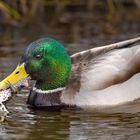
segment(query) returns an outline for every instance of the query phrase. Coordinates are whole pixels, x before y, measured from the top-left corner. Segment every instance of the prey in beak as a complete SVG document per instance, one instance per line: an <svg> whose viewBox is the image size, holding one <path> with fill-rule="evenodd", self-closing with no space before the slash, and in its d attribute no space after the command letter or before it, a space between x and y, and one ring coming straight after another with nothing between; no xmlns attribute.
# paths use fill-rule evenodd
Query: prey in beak
<svg viewBox="0 0 140 140"><path fill-rule="evenodd" d="M10 75L0 82L0 122L4 121L4 119L7 115L9 112L6 107L6 102L12 97L12 93L15 93L19 88L24 87L28 87L28 84L29 76L26 72L24 65L24 63L21 63L23 64L17 66L16 68Z"/></svg>
<svg viewBox="0 0 140 140"><path fill-rule="evenodd" d="M29 74L26 73L28 72L26 72L24 63L21 64L16 67L16 68L10 75L0 82L0 89L1 91L3 90L10 89L13 91L11 92L16 92L16 90L22 87L28 87L28 80L30 79Z"/></svg>

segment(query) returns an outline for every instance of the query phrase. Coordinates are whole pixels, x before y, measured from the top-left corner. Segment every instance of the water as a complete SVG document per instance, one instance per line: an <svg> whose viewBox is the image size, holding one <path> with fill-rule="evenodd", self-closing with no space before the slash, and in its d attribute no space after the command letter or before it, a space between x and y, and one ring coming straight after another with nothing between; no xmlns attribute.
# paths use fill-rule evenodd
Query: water
<svg viewBox="0 0 140 140"><path fill-rule="evenodd" d="M7 105L10 112L9 117L8 115L4 122L0 124L0 140L39 140L37 139L44 140L67 140L65 139L74 140L133 140L140 140L140 101L138 100L132 103L115 107L107 108L97 108L83 109L67 108L59 110L53 111L47 111L35 110L30 108L26 105L26 101L28 96L28 90L24 90L14 96ZM1 53L0 62L0 80L2 78L13 70L19 61L19 57L22 53L24 44L14 46L14 50L9 48L12 46L2 47L0 49Z"/></svg>

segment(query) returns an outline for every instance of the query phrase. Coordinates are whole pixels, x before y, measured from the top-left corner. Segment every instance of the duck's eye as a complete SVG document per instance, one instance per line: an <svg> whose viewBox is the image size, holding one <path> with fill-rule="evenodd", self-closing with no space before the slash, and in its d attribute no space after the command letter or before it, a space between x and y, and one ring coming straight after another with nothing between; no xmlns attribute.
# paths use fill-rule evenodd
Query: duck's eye
<svg viewBox="0 0 140 140"><path fill-rule="evenodd" d="M41 59L42 58L42 54L36 54L35 57L37 59Z"/></svg>

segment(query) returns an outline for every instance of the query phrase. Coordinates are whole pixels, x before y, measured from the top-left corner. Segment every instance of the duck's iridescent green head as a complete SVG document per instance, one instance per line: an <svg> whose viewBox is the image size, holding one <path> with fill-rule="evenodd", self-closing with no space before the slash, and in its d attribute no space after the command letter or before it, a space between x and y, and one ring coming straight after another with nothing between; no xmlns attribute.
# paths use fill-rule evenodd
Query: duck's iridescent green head
<svg viewBox="0 0 140 140"><path fill-rule="evenodd" d="M64 87L67 83L69 78L71 66L71 62L69 57L65 49L62 44L55 40L50 38L42 38L30 44L29 45L25 51L24 55L23 55L20 63L19 66L21 66L24 64L25 69L26 73L30 75L31 77L31 79L36 80L36 88L44 90L48 90L55 89L60 87ZM20 71L18 71L19 76L20 75ZM15 74L16 76L16 71Z"/></svg>

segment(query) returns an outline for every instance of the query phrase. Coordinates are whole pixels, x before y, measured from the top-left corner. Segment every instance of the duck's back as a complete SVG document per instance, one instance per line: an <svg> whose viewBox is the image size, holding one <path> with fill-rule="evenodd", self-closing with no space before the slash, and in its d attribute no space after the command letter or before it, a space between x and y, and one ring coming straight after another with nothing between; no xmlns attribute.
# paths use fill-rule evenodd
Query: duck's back
<svg viewBox="0 0 140 140"><path fill-rule="evenodd" d="M93 49L76 54L71 57L73 63L70 81L68 87L67 87L65 92L62 97L63 102L67 102L69 104L74 104L79 106L90 105L114 105L127 102L132 101L140 97L140 61L140 46L139 44L135 45L133 45L129 42L131 44L124 44L120 47L118 47L118 45L102 47Z"/></svg>

